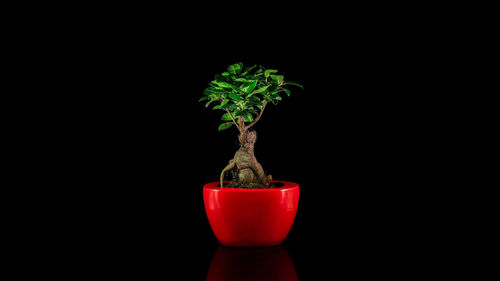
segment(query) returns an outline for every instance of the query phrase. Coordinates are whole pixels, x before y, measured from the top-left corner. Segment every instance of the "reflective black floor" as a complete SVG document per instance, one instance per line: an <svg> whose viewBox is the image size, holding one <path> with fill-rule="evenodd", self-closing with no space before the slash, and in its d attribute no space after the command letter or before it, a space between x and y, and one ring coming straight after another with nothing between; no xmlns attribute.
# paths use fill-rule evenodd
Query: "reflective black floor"
<svg viewBox="0 0 500 281"><path fill-rule="evenodd" d="M423 239L419 240L418 235L407 237L397 237L400 233L393 235L388 233L383 236L376 235L372 231L348 236L334 235L329 236L313 235L304 240L298 240L293 237L280 246L264 248L237 248L225 247L215 242L200 248L201 257L200 262L198 280L216 280L220 281L257 280L263 281L270 280L330 280L340 278L395 277L419 276L429 268L429 261L435 258L424 254L429 250Z"/></svg>
<svg viewBox="0 0 500 281"><path fill-rule="evenodd" d="M280 246L265 248L233 248L218 246L211 260L206 276L206 281L232 281L236 280L249 281L269 281L273 280L294 281L298 279L294 264L288 252L284 246Z"/></svg>

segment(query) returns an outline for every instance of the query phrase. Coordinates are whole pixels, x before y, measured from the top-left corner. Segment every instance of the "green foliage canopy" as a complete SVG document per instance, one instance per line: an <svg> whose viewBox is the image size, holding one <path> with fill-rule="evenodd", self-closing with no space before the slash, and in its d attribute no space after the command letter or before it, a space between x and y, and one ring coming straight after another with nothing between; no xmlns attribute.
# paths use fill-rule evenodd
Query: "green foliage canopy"
<svg viewBox="0 0 500 281"><path fill-rule="evenodd" d="M291 91L283 86L293 85L303 88L300 84L290 81L285 81L283 75L277 75L278 70L264 68L263 66L258 65L251 66L244 69L242 62L228 66L226 72L215 75L215 79L209 83L210 86L204 90L204 96L198 101L205 102L206 107L212 106L212 109L226 111L222 118L223 123L219 127L219 131L230 128L236 121L241 119L245 122L250 123L259 118L267 103L271 102L276 105L283 98L279 95L283 93L290 97Z"/></svg>

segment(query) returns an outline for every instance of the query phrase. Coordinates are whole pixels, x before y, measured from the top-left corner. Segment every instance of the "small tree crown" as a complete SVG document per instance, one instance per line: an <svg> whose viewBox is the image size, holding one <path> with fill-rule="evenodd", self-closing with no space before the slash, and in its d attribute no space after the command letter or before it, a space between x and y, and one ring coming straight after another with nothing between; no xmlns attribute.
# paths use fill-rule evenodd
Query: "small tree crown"
<svg viewBox="0 0 500 281"><path fill-rule="evenodd" d="M206 101L205 107L212 106L212 110L223 110L225 112L222 118L223 123L218 126L219 131L227 129L234 125L241 131L243 126L247 129L256 123L262 114L266 104L270 102L276 105L282 98L279 94L284 93L290 97L291 91L283 86L291 85L303 88L302 85L292 81L285 81L283 75L278 75L276 69L267 69L260 65L251 66L243 69L243 63L240 62L229 66L226 72L215 75L215 79L209 83L210 86L203 91L204 95L199 101Z"/></svg>

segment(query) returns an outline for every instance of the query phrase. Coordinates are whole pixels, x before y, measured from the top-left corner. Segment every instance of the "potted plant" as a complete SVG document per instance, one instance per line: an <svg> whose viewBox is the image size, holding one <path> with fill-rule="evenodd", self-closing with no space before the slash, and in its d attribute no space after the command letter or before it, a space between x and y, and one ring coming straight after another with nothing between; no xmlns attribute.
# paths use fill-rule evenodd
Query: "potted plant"
<svg viewBox="0 0 500 281"><path fill-rule="evenodd" d="M204 96L199 100L205 102L206 107L212 106L213 110L223 110L222 121L218 128L219 131L234 127L238 130L239 134L238 138L240 147L226 167L222 169L218 182L209 183L204 186L203 193L205 208L209 222L216 237L224 246L250 247L271 246L281 244L286 237L293 223L298 206L299 192L299 185L288 181L272 180L271 175L266 175L262 166L257 160L254 154L254 146L258 136L255 131L251 129L261 118L266 106L271 103L275 105L282 99L281 92L290 97L291 91L284 87L290 85L303 87L299 84L291 81L285 81L283 75L278 75L276 70L256 65L243 69L243 63L237 63L229 66L226 72L215 75L215 79L209 83L209 87L204 90ZM231 177L231 181L225 181L226 177Z"/></svg>

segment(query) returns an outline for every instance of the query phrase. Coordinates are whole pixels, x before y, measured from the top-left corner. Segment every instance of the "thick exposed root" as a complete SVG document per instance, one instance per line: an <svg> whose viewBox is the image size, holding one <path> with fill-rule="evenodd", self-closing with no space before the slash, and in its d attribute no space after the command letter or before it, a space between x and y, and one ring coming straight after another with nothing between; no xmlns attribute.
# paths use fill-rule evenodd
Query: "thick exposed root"
<svg viewBox="0 0 500 281"><path fill-rule="evenodd" d="M266 175L260 163L259 163L254 155L254 146L257 137L255 131L244 131L239 135L240 149L235 153L234 157L222 171L220 177L220 186L223 187L224 178L227 172L231 171L233 178L232 182L228 186L232 187L247 188L265 188L270 187L269 181L272 177Z"/></svg>
<svg viewBox="0 0 500 281"><path fill-rule="evenodd" d="M223 184L225 173L231 170L235 167L235 162L232 160L230 160L228 165L225 167L221 173L220 178L220 187L223 187Z"/></svg>
<svg viewBox="0 0 500 281"><path fill-rule="evenodd" d="M236 152L234 157L226 167L222 170L220 177L220 186L223 187L223 183L225 176L228 171L232 171L236 176L231 183L231 187L241 187L256 188L258 187L263 188L268 187L268 180L272 179L271 175L266 175L260 163L256 160L255 156L251 155L244 151L240 150Z"/></svg>

